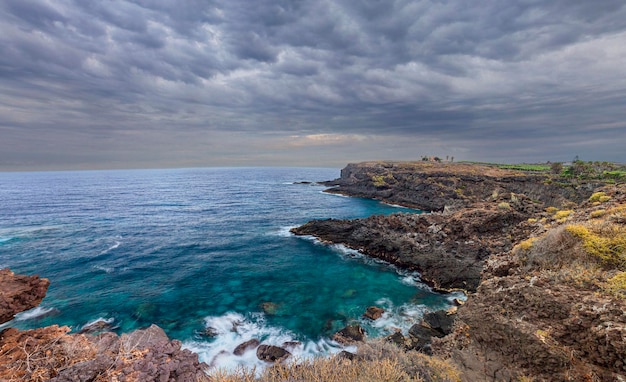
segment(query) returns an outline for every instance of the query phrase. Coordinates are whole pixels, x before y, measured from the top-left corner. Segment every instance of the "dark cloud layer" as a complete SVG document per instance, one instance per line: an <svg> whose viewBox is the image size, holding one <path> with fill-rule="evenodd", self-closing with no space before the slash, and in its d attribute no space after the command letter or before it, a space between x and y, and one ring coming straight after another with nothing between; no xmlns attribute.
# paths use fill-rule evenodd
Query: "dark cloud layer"
<svg viewBox="0 0 626 382"><path fill-rule="evenodd" d="M626 4L621 0L479 1L399 0L261 0L253 2L237 0L136 0L88 1L4 0L0 5L0 169L98 168L221 165L340 165L345 162L368 159L413 159L425 154L454 156L460 159L504 161L568 160L578 154L582 159L625 161L626 113Z"/></svg>

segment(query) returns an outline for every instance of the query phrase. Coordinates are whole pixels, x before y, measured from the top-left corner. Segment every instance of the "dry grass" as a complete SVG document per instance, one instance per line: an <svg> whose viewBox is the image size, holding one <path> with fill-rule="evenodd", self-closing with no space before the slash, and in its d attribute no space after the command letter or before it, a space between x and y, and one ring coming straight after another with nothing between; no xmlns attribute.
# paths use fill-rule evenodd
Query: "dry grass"
<svg viewBox="0 0 626 382"><path fill-rule="evenodd" d="M513 253L518 256L527 271L537 271L550 276L552 279L578 286L605 292L616 297L622 297L626 295L626 276L624 276L626 269L626 206L622 204L609 209L604 209L590 215L594 219L551 229L542 237L529 239L520 243L513 249ZM601 199L603 195L597 194L594 198Z"/></svg>
<svg viewBox="0 0 626 382"><path fill-rule="evenodd" d="M314 359L275 365L267 369L259 376L255 376L255 371L243 369L233 372L215 371L208 377L210 381L231 382L306 382L310 381L325 382L377 382L382 381L407 382L411 381L420 382L447 382L460 381L460 373L446 361L436 357L432 357L413 351L405 352L394 345L380 340L374 340L360 346L355 360L349 360L338 356Z"/></svg>
<svg viewBox="0 0 626 382"><path fill-rule="evenodd" d="M10 329L3 333L2 347L0 351L0 381L46 381L56 376L60 371L77 363L95 358L97 349L81 336L70 336L66 334L70 329L66 327L52 326L48 328L25 331Z"/></svg>

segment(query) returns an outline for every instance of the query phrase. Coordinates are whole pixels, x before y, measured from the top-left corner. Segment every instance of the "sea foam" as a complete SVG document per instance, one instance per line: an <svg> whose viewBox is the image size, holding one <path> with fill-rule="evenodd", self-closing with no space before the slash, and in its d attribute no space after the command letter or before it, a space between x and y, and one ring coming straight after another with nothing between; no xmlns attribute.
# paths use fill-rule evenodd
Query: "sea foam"
<svg viewBox="0 0 626 382"><path fill-rule="evenodd" d="M250 349L241 355L236 355L232 353L238 345L253 339L259 340L261 344L272 345L286 348L292 355L292 360L301 360L337 353L345 348L330 339L321 339L317 341L308 340L302 341L293 333L284 329L267 325L263 313L250 314L246 316L238 313L231 312L221 316L205 318L205 325L207 329L214 337L209 341L185 341L182 346L197 353L201 361L207 363L210 367L233 371L243 367L250 369L255 368L260 373L268 364L258 359L256 355L256 349ZM349 350L355 350L351 346Z"/></svg>

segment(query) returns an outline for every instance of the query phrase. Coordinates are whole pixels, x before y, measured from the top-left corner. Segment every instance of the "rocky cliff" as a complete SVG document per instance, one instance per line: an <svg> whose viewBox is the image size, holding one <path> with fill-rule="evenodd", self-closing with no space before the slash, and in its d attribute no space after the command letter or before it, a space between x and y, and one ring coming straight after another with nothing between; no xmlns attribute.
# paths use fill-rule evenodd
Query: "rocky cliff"
<svg viewBox="0 0 626 382"><path fill-rule="evenodd" d="M342 169L340 178L325 184L334 187L330 192L353 196L376 199L395 204L436 212L461 209L477 202L490 200L494 196L513 193L520 194L545 206L559 207L571 202L578 203L586 199L602 183L588 182L581 183L563 179L553 179L550 175L508 170L488 166L460 163L406 162L366 162L349 165Z"/></svg>
<svg viewBox="0 0 626 382"><path fill-rule="evenodd" d="M602 183L569 181L546 175L528 174L482 166L422 163L389 163L373 162L350 165L343 170L341 179L327 183L336 187L331 191L353 196L368 197L437 212L425 215L400 214L348 221L328 220L310 222L292 231L297 234L313 235L330 242L343 244L399 265L419 270L426 281L440 288L463 288L469 292L467 303L459 307L452 333L433 340L432 349L436 355L446 357L460 368L463 381L626 381L626 185L616 185L600 188ZM398 338L394 342L406 344L409 339Z"/></svg>

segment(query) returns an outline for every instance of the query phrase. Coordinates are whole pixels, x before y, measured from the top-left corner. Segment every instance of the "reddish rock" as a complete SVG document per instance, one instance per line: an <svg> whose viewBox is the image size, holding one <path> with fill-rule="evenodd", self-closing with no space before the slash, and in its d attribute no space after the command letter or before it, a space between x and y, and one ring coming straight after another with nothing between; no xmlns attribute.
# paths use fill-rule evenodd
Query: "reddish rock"
<svg viewBox="0 0 626 382"><path fill-rule="evenodd" d="M384 309L374 306L369 306L363 316L372 320L376 320L382 317L382 316L385 311Z"/></svg>
<svg viewBox="0 0 626 382"><path fill-rule="evenodd" d="M39 305L46 293L49 285L49 280L35 276L16 275L8 269L2 269L0 272L0 324L12 320L15 314L31 309Z"/></svg>

